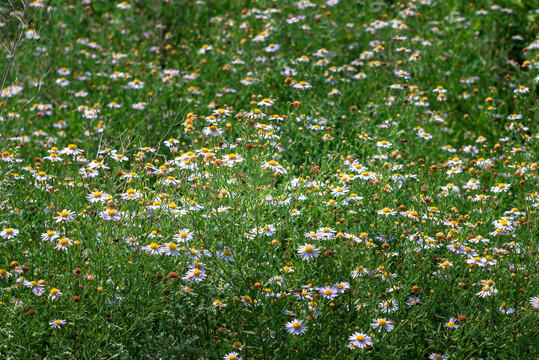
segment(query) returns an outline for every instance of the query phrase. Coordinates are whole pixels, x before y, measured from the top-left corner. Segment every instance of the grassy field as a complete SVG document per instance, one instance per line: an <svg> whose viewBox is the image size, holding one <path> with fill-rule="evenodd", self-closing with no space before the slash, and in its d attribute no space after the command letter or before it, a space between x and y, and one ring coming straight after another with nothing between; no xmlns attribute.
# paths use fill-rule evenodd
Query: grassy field
<svg viewBox="0 0 539 360"><path fill-rule="evenodd" d="M0 0L0 153L0 359L432 359L539 359L538 209L539 111L539 3L529 0L472 1L268 0L237 1L221 0L44 1Z"/></svg>

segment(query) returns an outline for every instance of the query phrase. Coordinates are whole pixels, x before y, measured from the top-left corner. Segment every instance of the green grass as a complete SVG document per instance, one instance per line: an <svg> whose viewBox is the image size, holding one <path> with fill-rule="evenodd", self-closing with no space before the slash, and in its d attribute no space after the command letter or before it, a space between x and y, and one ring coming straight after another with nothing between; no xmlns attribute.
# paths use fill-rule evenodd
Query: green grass
<svg viewBox="0 0 539 360"><path fill-rule="evenodd" d="M131 1L124 10L112 1L35 3L0 1L1 80L0 135L0 359L314 359L370 358L437 359L533 359L539 357L537 265L538 151L538 80L537 7L526 1L474 2L341 1L333 7L317 0L313 7L300 8L297 1ZM370 347L351 349L349 338L359 332L373 341ZM390 331L378 331L370 324L382 318L395 327ZM297 319L306 332L294 336L286 327ZM62 209L73 213L72 221L55 221ZM311 260L301 259L304 245L315 247ZM40 282L43 294L36 296L28 282ZM89 201L96 192L111 195L101 201ZM222 131L217 137L206 133L212 124ZM51 241L41 240L50 230L59 236ZM391 312L384 312L384 303L399 303ZM125 199L133 188L141 198ZM180 241L185 228L193 238ZM301 81L313 87L298 91ZM279 45L275 52L265 50L271 44ZM26 37L31 28L40 38ZM144 102L143 110L132 106Z"/></svg>

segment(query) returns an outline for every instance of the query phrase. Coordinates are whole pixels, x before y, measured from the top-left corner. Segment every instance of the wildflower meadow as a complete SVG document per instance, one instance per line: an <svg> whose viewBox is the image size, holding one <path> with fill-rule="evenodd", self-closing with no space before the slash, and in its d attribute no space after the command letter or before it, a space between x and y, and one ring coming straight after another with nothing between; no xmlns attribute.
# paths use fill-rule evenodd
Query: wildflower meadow
<svg viewBox="0 0 539 360"><path fill-rule="evenodd" d="M0 359L143 359L244 359L539 359L539 181L539 2L530 0L134 0L0 0Z"/></svg>

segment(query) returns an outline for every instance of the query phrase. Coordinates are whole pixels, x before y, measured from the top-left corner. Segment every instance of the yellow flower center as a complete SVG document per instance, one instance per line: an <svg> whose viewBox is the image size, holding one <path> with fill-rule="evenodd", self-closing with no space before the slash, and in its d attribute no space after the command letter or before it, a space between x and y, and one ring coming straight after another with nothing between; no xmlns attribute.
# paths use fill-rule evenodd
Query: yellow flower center
<svg viewBox="0 0 539 360"><path fill-rule="evenodd" d="M74 150L78 148L77 147L75 144L72 144L68 145L68 147L70 150Z"/></svg>
<svg viewBox="0 0 539 360"><path fill-rule="evenodd" d="M13 233L13 229L12 228L8 228L5 230L6 234L12 234Z"/></svg>
<svg viewBox="0 0 539 360"><path fill-rule="evenodd" d="M293 328L295 329L299 329L301 326L302 325L298 322L294 322L293 324Z"/></svg>
<svg viewBox="0 0 539 360"><path fill-rule="evenodd" d="M171 243L168 245L169 249L173 251L177 249L177 245L175 243Z"/></svg>
<svg viewBox="0 0 539 360"><path fill-rule="evenodd" d="M385 326L387 323L388 322L384 319L380 319L379 318L378 323L380 326Z"/></svg>
<svg viewBox="0 0 539 360"><path fill-rule="evenodd" d="M107 210L107 214L110 216L112 216L116 215L116 211L112 209L108 209L110 210Z"/></svg>
<svg viewBox="0 0 539 360"><path fill-rule="evenodd" d="M305 247L305 252L310 253L312 253L314 251L314 247L310 245L309 245Z"/></svg>
<svg viewBox="0 0 539 360"><path fill-rule="evenodd" d="M356 339L361 342L365 340L363 339L365 339L363 335L358 335L357 334Z"/></svg>
<svg viewBox="0 0 539 360"><path fill-rule="evenodd" d="M155 250L159 248L159 245L156 243L152 243L148 246L153 250Z"/></svg>

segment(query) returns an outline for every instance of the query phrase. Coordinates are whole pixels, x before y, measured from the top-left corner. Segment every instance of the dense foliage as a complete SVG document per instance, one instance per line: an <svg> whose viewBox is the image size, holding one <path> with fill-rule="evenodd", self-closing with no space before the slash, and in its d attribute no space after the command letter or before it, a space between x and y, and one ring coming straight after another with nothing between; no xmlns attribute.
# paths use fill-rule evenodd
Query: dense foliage
<svg viewBox="0 0 539 360"><path fill-rule="evenodd" d="M538 169L539 12L533 1L386 1L177 1L0 1L1 60L0 143L0 359L340 359L344 358L463 359L539 358L538 210L539 206Z"/></svg>

